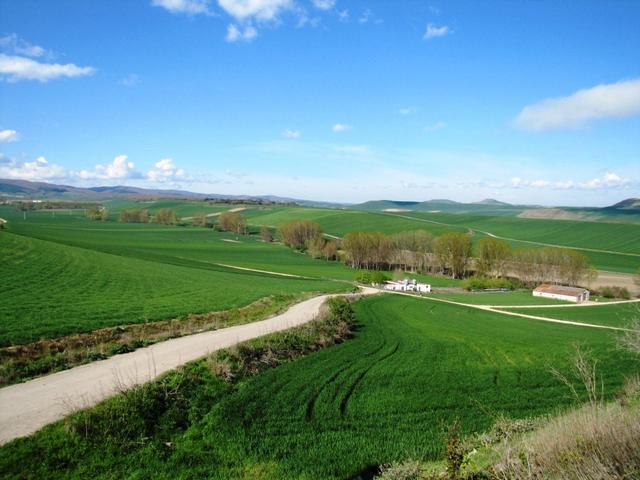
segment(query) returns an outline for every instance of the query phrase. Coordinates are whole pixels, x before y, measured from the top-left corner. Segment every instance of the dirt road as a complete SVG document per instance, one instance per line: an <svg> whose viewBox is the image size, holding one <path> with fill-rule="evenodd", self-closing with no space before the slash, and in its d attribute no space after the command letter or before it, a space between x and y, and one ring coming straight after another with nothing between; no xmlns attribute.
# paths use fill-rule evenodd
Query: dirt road
<svg viewBox="0 0 640 480"><path fill-rule="evenodd" d="M310 321L317 316L323 302L332 295L322 295L302 302L291 307L284 313L265 320L173 339L125 354L0 389L0 445L13 439L31 434L46 425L62 418L75 411L95 405L105 399L133 386L147 382L166 372L211 353L257 337L291 328ZM378 290L364 288L363 294L379 293Z"/></svg>

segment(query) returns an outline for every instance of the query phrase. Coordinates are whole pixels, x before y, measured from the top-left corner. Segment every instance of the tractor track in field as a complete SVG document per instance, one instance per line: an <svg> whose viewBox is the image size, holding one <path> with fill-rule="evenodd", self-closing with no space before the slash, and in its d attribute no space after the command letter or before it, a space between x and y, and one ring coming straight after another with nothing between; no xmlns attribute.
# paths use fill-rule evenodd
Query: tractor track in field
<svg viewBox="0 0 640 480"><path fill-rule="evenodd" d="M367 374L373 367L394 355L397 353L399 347L399 343L396 343L393 349L388 353L384 355L376 360L362 371L358 375L353 383L349 386L345 395L341 400L340 405L340 412L342 417L346 416L346 411L350 400L353 394L357 388L362 382Z"/></svg>

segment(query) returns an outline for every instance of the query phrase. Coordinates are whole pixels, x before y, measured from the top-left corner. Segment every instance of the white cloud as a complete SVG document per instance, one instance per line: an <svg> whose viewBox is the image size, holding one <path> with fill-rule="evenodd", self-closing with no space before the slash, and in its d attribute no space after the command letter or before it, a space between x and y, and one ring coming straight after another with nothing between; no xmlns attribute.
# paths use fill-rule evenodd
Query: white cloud
<svg viewBox="0 0 640 480"><path fill-rule="evenodd" d="M603 175L583 182L573 180L557 181L551 181L542 179L532 180L528 180L517 177L511 178L510 186L516 188L531 187L529 188L545 189L566 190L573 189L590 190L614 188L618 188L632 185L633 181L628 178L624 178L613 172L607 172Z"/></svg>
<svg viewBox="0 0 640 480"><path fill-rule="evenodd" d="M449 27L445 25L438 27L431 23L428 23L426 31L423 37L425 39L431 39L445 36L452 33Z"/></svg>
<svg viewBox="0 0 640 480"><path fill-rule="evenodd" d="M346 132L347 131L352 129L352 125L337 123L332 128L333 132L338 133Z"/></svg>
<svg viewBox="0 0 640 480"><path fill-rule="evenodd" d="M317 8L323 10L328 10L332 9L335 5L336 4L336 0L312 0L313 5Z"/></svg>
<svg viewBox="0 0 640 480"><path fill-rule="evenodd" d="M66 177L67 173L65 169L58 165L49 163L45 157L41 156L34 161L30 162L20 162L11 160L0 162L0 177L37 181L38 180L45 180L58 179Z"/></svg>
<svg viewBox="0 0 640 480"><path fill-rule="evenodd" d="M37 80L41 82L46 82L50 80L65 77L71 78L92 75L96 70L92 67L80 67L74 64L44 63L25 57L0 54L0 78L10 82L16 82L22 80Z"/></svg>
<svg viewBox="0 0 640 480"><path fill-rule="evenodd" d="M93 171L83 170L74 174L76 176L84 180L95 179L116 179L139 178L140 174L135 171L133 162L128 161L128 157L125 155L120 155L115 157L111 163L104 165L98 163Z"/></svg>
<svg viewBox="0 0 640 480"><path fill-rule="evenodd" d="M416 113L417 109L414 107L403 107L405 108L401 108L397 111L402 115L410 115Z"/></svg>
<svg viewBox="0 0 640 480"><path fill-rule="evenodd" d="M343 9L345 10L341 10L338 14L338 17L341 22L347 22L349 19L349 13L348 9Z"/></svg>
<svg viewBox="0 0 640 480"><path fill-rule="evenodd" d="M298 130L286 129L283 133L282 135L286 138L291 139L297 139L301 137L301 132Z"/></svg>
<svg viewBox="0 0 640 480"><path fill-rule="evenodd" d="M121 79L119 83L124 86L127 87L133 87L139 84L140 82L140 76L134 73L130 74L129 74L122 79Z"/></svg>
<svg viewBox="0 0 640 480"><path fill-rule="evenodd" d="M154 168L147 173L147 177L150 181L160 183L172 183L176 181L186 179L185 170L176 167L171 158L165 158L155 163Z"/></svg>
<svg viewBox="0 0 640 480"><path fill-rule="evenodd" d="M189 15L204 14L210 14L209 4L209 0L152 0L151 4L154 6L161 7L172 13L180 13Z"/></svg>
<svg viewBox="0 0 640 480"><path fill-rule="evenodd" d="M30 57L41 57L48 53L42 46L34 45L20 38L14 33L0 38L0 46L5 50L18 55L22 55Z"/></svg>
<svg viewBox="0 0 640 480"><path fill-rule="evenodd" d="M591 121L606 118L626 117L640 113L640 78L631 80L596 86L592 88L580 90L570 96L546 99L541 102L526 107L519 113L514 122L515 126L522 129L538 131L580 128Z"/></svg>
<svg viewBox="0 0 640 480"><path fill-rule="evenodd" d="M258 33L256 29L251 25L244 27L244 29L239 28L233 24L228 25L227 33L224 40L231 43L239 41L243 41L248 42L256 38Z"/></svg>
<svg viewBox="0 0 640 480"><path fill-rule="evenodd" d="M363 13L358 19L358 23L363 24L365 24L369 22L373 16L373 14L370 9L366 9Z"/></svg>
<svg viewBox="0 0 640 480"><path fill-rule="evenodd" d="M426 132L431 132L439 130L446 128L447 124L443 121L439 121L424 128Z"/></svg>
<svg viewBox="0 0 640 480"><path fill-rule="evenodd" d="M13 142L17 141L19 139L19 135L17 131L9 129L4 129L6 130L0 130L0 142L4 143Z"/></svg>
<svg viewBox="0 0 640 480"><path fill-rule="evenodd" d="M283 11L293 8L294 4L293 0L218 0L219 6L227 13L235 18L239 21L244 21L252 19L260 21L268 21L275 20L279 14Z"/></svg>

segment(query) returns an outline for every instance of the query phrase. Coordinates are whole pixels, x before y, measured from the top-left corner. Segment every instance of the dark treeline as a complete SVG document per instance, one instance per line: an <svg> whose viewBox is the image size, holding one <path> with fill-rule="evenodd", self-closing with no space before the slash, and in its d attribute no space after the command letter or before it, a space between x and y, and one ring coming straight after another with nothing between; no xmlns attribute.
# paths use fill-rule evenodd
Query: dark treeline
<svg viewBox="0 0 640 480"><path fill-rule="evenodd" d="M298 204L294 202L278 201L265 199L255 198L242 199L236 198L205 198L203 201L211 205L223 204L240 205L256 205L269 206L273 205L282 206L298 206Z"/></svg>

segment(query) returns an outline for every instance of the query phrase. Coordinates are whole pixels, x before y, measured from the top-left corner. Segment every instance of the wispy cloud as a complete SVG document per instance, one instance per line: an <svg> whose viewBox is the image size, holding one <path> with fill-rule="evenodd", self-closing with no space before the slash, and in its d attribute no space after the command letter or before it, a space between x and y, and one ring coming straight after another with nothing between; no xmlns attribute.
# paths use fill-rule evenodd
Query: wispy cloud
<svg viewBox="0 0 640 480"><path fill-rule="evenodd" d="M313 5L317 8L323 10L328 10L332 9L335 5L336 4L336 0L312 0Z"/></svg>
<svg viewBox="0 0 640 480"><path fill-rule="evenodd" d="M294 7L294 0L218 0L219 6L227 13L235 18L239 21L253 20L262 21L271 21L276 19L279 14Z"/></svg>
<svg viewBox="0 0 640 480"><path fill-rule="evenodd" d="M630 186L634 183L632 179L623 177L614 172L607 172L601 176L584 181L569 180L557 181L553 181L542 179L530 180L517 177L512 178L508 186L516 188L522 188L527 187L541 189L549 189L564 190L577 189L592 190L623 187Z"/></svg>
<svg viewBox="0 0 640 480"><path fill-rule="evenodd" d="M427 132L432 132L446 128L447 124L443 121L439 121L435 123L424 128L426 129L423 129Z"/></svg>
<svg viewBox="0 0 640 480"><path fill-rule="evenodd" d="M340 133L345 132L352 129L352 126L348 124L336 123L332 128L333 132L336 133Z"/></svg>
<svg viewBox="0 0 640 480"><path fill-rule="evenodd" d="M256 38L258 34L257 30L253 26L249 25L242 27L238 27L234 24L230 24L227 29L227 33L225 37L226 41L231 43L241 41L248 42Z"/></svg>
<svg viewBox="0 0 640 480"><path fill-rule="evenodd" d="M595 120L607 118L625 117L640 114L640 78L631 80L596 86L592 88L580 90L570 96L546 99L541 102L525 107L515 119L514 125L521 129L537 131L542 131L580 128Z"/></svg>
<svg viewBox="0 0 640 480"><path fill-rule="evenodd" d="M371 153L370 147L366 145L340 145L335 147L335 151L341 153L362 155Z"/></svg>
<svg viewBox="0 0 640 480"><path fill-rule="evenodd" d="M417 109L414 107L403 107L398 110L398 114L399 113L402 115L410 115L416 113Z"/></svg>
<svg viewBox="0 0 640 480"><path fill-rule="evenodd" d="M10 34L0 38L0 47L5 51L13 54L36 58L47 55L51 56L52 54L42 47L37 45L32 44L19 37L14 33Z"/></svg>
<svg viewBox="0 0 640 480"><path fill-rule="evenodd" d="M151 3L154 6L161 7L172 13L177 14L195 15L200 14L211 15L209 0L152 0Z"/></svg>
<svg viewBox="0 0 640 480"><path fill-rule="evenodd" d="M282 134L284 138L291 139L297 139L301 137L301 133L299 130L287 129L282 133Z"/></svg>
<svg viewBox="0 0 640 480"><path fill-rule="evenodd" d="M437 26L431 23L428 23L426 30L424 34L423 38L428 40L448 35L452 33L451 28L445 25L441 26Z"/></svg>
<svg viewBox="0 0 640 480"><path fill-rule="evenodd" d="M81 67L71 63L67 64L48 63L44 63L25 57L0 54L0 79L10 82L17 82L21 80L36 80L42 82L65 77L72 78L93 75L96 70L92 67Z"/></svg>
<svg viewBox="0 0 640 480"><path fill-rule="evenodd" d="M139 84L141 80L139 75L132 73L133 74L129 74L120 80L119 82L122 86L129 87L133 87Z"/></svg>
<svg viewBox="0 0 640 480"><path fill-rule="evenodd" d="M19 135L17 131L15 130L10 129L6 129L4 130L0 130L0 142L5 143L14 142L18 140L19 139Z"/></svg>

